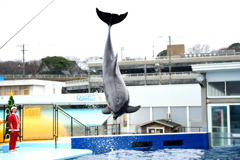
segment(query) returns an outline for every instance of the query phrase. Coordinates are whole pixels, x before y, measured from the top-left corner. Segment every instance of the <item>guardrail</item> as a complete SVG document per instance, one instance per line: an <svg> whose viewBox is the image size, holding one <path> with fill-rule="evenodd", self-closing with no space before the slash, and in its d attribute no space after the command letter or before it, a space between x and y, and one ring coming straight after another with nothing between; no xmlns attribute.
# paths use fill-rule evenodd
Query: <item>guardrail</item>
<svg viewBox="0 0 240 160"><path fill-rule="evenodd" d="M188 58L186 59L191 58L204 58L221 57L236 56L240 56L240 52L214 52L210 53L206 53L190 54L181 54L177 56L171 56L171 59L179 59ZM125 60L121 60L120 62L124 62L137 61L153 61L151 60L147 60L139 59L141 60L129 59L123 59ZM153 60L158 60L160 59L162 60L167 59L165 60L169 59L169 56L160 56ZM98 61L93 62L93 61L91 62L87 62L90 63L103 63Z"/></svg>
<svg viewBox="0 0 240 160"><path fill-rule="evenodd" d="M38 79L43 78L60 78L58 79L65 78L85 78L89 76L87 74L71 75L47 75L49 74L43 75L26 75L23 77L23 75L11 75L7 74L9 75L0 75L0 76L4 76L6 78L13 78L11 79L18 78L24 78L27 79L40 78Z"/></svg>
<svg viewBox="0 0 240 160"><path fill-rule="evenodd" d="M197 73L193 72L171 72L171 75L174 76L190 75L197 75ZM141 77L145 76L145 73L138 73L134 74L122 74L122 77ZM159 74L157 73L147 73L146 77L147 76L159 76ZM102 75L91 75L91 78L102 78ZM162 76L167 75L168 77L169 73L169 72L162 72L161 74Z"/></svg>
<svg viewBox="0 0 240 160"><path fill-rule="evenodd" d="M73 84L85 82L88 82L88 79L84 79L82 80L78 80L70 81L66 81L66 84Z"/></svg>

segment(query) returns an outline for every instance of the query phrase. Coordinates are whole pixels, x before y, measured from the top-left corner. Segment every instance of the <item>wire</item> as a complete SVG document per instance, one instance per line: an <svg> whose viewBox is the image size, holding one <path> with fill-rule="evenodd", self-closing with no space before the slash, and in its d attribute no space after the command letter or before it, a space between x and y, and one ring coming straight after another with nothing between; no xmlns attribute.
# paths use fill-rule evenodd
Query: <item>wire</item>
<svg viewBox="0 0 240 160"><path fill-rule="evenodd" d="M0 49L1 49L12 39L23 29L32 21L40 14L48 7L56 0L54 0L51 2L43 9L35 16L26 24L17 32L6 42L2 45Z"/></svg>

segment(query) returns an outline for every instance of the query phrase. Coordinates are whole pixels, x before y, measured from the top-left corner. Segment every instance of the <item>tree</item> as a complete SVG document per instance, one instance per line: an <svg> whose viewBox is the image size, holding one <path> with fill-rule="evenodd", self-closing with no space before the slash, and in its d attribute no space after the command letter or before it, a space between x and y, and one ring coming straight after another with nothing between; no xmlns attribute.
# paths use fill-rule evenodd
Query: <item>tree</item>
<svg viewBox="0 0 240 160"><path fill-rule="evenodd" d="M36 74L39 69L39 68L41 64L41 60L32 60L25 63L25 73L28 74Z"/></svg>
<svg viewBox="0 0 240 160"><path fill-rule="evenodd" d="M240 43L234 43L230 45L227 47L221 48L218 50L235 50L235 52L240 52Z"/></svg>
<svg viewBox="0 0 240 160"><path fill-rule="evenodd" d="M156 57L156 59L159 59L160 57L167 56L167 50L162 50L164 51L159 52Z"/></svg>
<svg viewBox="0 0 240 160"><path fill-rule="evenodd" d="M47 65L50 70L50 73L53 74L59 74L63 73L61 71L65 70L69 70L72 68L70 67L72 64L72 62L63 57L59 56L52 56L54 57L50 57L42 58L42 61Z"/></svg>
<svg viewBox="0 0 240 160"><path fill-rule="evenodd" d="M240 48L240 43L234 43L232 44L227 48L232 49Z"/></svg>
<svg viewBox="0 0 240 160"><path fill-rule="evenodd" d="M195 45L190 48L189 48L187 53L190 54L197 54L208 53L212 50L210 50L210 45L208 44L200 45L202 44L197 44Z"/></svg>
<svg viewBox="0 0 240 160"><path fill-rule="evenodd" d="M6 124L5 122L6 127L6 131L5 134L4 139L9 139L10 138L10 134L8 126L8 117L10 116L11 112L11 108L14 104L15 105L13 97L13 93L11 90L10 96L7 107L5 111L6 115L6 120L5 118Z"/></svg>
<svg viewBox="0 0 240 160"><path fill-rule="evenodd" d="M88 67L88 63L90 62L94 62L99 59L103 59L101 57L97 56L92 56L90 57L89 57L81 61L80 61L79 65L81 69L86 70L90 69Z"/></svg>

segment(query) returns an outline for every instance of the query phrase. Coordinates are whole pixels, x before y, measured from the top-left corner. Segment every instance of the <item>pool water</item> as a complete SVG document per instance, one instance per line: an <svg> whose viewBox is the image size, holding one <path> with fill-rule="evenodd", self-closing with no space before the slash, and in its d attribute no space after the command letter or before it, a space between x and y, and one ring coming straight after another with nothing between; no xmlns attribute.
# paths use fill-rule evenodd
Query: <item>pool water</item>
<svg viewBox="0 0 240 160"><path fill-rule="evenodd" d="M126 150L118 150L103 154L95 155L90 155L77 158L73 159L76 160L87 160L85 159L92 160L118 160L122 159L141 160L171 160L182 160L203 159L209 159L207 160L217 159L221 160L232 159L240 160L240 147L215 147L207 150L201 149L161 149L154 151L146 151Z"/></svg>

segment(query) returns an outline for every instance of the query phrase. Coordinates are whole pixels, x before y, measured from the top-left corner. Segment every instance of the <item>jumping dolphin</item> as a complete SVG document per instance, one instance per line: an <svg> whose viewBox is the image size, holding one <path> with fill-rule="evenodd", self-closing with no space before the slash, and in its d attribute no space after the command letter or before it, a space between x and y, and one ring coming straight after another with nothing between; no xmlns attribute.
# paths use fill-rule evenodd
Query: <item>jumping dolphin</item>
<svg viewBox="0 0 240 160"><path fill-rule="evenodd" d="M105 95L108 107L102 110L103 115L104 114L109 114L113 113L113 119L115 120L120 116L125 113L131 113L135 112L140 109L140 106L134 107L130 106L129 103L129 94L123 79L122 78L119 67L117 63L117 59L118 55L114 56L114 55L110 34L111 26L115 24L119 23L125 19L128 13L123 14L119 15L115 14L107 13L101 11L96 8L96 11L99 18L108 25L108 35L105 47L102 70L103 70L103 80Z"/></svg>

